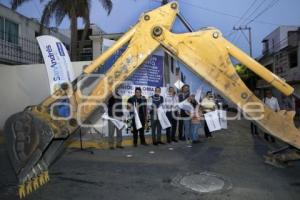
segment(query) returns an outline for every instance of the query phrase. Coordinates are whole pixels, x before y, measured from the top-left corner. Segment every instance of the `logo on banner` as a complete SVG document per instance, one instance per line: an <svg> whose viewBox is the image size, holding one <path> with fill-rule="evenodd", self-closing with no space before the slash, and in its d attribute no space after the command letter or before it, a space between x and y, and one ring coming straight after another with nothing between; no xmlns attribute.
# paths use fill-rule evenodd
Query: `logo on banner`
<svg viewBox="0 0 300 200"><path fill-rule="evenodd" d="M62 56L66 56L65 55L63 48L62 43L58 42L56 44L60 55Z"/></svg>

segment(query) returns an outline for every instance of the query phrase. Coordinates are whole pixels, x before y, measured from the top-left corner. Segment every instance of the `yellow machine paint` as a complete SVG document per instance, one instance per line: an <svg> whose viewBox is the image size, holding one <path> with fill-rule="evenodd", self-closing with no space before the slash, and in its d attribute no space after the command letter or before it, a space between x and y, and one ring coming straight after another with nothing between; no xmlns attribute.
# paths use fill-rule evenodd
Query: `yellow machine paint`
<svg viewBox="0 0 300 200"><path fill-rule="evenodd" d="M299 149L300 145L299 131L293 123L294 112L283 111L276 113L263 104L245 85L237 74L230 60L230 56L234 57L285 95L291 95L294 89L225 39L217 29L211 28L203 29L197 32L180 34L175 34L170 32L178 11L178 5L175 1L142 15L138 23L134 26L109 49L84 70L84 74L91 74L100 67L109 57L126 44L127 48L106 74L105 78L101 79L93 89L89 98L82 98L80 91L76 86L77 79L72 85L63 84L61 88L38 105L10 117L6 122L5 129L9 155L20 184L18 197L23 198L44 184L49 180L48 167L61 152L60 150L66 141L80 126L80 121L84 122L88 120L100 103L105 102L112 94L113 90L129 77L158 47L162 46L169 53L183 62L196 74L203 78L234 103L253 119L263 114L263 118L255 120L259 125L274 136ZM72 115L69 120L56 120L51 117L51 106L64 96L69 96ZM258 104L263 105L264 112L253 112L248 108L256 109ZM23 139L30 137L30 142Z"/></svg>

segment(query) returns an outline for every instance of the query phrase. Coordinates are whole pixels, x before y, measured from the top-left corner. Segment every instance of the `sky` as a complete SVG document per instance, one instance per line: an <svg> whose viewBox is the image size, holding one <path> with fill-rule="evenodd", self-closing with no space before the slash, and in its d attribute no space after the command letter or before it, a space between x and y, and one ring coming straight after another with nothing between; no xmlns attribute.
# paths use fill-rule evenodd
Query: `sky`
<svg viewBox="0 0 300 200"><path fill-rule="evenodd" d="M241 32L231 30L235 26L245 25L253 19L256 19L247 25L252 29L253 56L256 57L260 56L262 51L262 39L266 36L280 25L296 25L300 26L300 0L178 0L181 14L189 21L194 30L209 26L219 28L224 36L234 44L249 54L249 46L247 41ZM96 24L106 32L109 33L125 32L133 25L135 24L142 13L160 6L160 0L113 0L113 9L109 17L101 6L98 0L91 0L92 4L91 18L91 22ZM43 7L39 0L30 0L19 7L17 11L28 17L40 19ZM176 22L173 29L174 32L183 32L188 31L178 22ZM58 28L69 29L69 22L66 18ZM0 0L1 4L9 5L10 0Z"/></svg>

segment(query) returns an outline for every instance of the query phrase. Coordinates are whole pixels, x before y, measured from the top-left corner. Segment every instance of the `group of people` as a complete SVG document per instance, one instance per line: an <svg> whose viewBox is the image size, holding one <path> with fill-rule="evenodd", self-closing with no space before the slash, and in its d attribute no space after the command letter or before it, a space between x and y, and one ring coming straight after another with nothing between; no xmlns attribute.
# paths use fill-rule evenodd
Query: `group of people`
<svg viewBox="0 0 300 200"><path fill-rule="evenodd" d="M168 87L166 94L162 96L160 87L156 87L153 95L147 100L145 96L142 95L142 91L140 87L135 88L134 95L129 98L127 102L127 109L130 117L131 125L131 129L133 136L133 144L136 148L138 144L138 138L140 138L140 145L147 145L145 138L145 130L148 119L148 114L150 114L152 141L152 145L161 145L165 144L162 140L162 129L160 114L163 112L168 120L169 125L166 129L166 143L178 142L178 140L187 141L190 143L198 143L200 130L202 128L207 138L212 137L212 136L207 123L204 118L204 114L220 108L219 104L222 104L222 97L218 95L215 99L212 92L208 91L203 99L195 99L195 94L191 93L189 85L182 85L181 91L177 94L174 87ZM108 102L108 115L112 118L122 120L124 115L122 97L117 93L110 98ZM114 134L116 131L117 148L123 148L122 143L122 130L116 128L115 124L108 120L109 137L108 141L110 149L114 149ZM280 107L277 98L273 96L272 91L268 90L266 93L265 98L262 98L263 103L276 112L280 111ZM295 105L293 101L285 97L282 99L281 108L288 111L295 110ZM258 135L258 127L253 123L251 123L251 133L254 135ZM265 140L275 142L275 138L267 133L264 133ZM186 105L190 105L187 110Z"/></svg>
<svg viewBox="0 0 300 200"><path fill-rule="evenodd" d="M162 96L160 87L156 87L153 95L147 100L145 96L142 95L142 91L140 87L135 88L134 95L129 98L127 102L127 109L129 113L131 124L131 129L133 136L133 144L135 148L138 144L138 138L140 138L140 145L147 145L145 138L145 128L147 124L148 114L150 115L152 140L153 146L166 144L162 140L162 134L161 115L163 111L170 125L166 129L166 143L178 142L178 140L187 141L190 143L199 143L199 133L201 128L203 128L206 137L213 137L204 119L203 115L207 112L217 109L217 105L214 99L212 92L207 92L204 98L197 101L195 98L195 94L190 93L190 88L187 84L182 87L180 92L177 95L174 87L168 87L166 94ZM123 115L122 110L122 99L118 94L111 97L108 102L108 115L113 118L117 118L121 119ZM122 135L121 130L119 130L114 126L112 122L109 122L109 147L114 150L114 132L117 131L117 141L116 148L123 148L122 143ZM182 103L191 107L187 109L180 106Z"/></svg>

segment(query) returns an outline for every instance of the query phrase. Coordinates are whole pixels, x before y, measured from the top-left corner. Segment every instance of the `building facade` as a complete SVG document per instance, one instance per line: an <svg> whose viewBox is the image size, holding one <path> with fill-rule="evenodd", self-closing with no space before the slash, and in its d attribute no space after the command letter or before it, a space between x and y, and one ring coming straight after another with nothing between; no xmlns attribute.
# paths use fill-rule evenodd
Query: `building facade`
<svg viewBox="0 0 300 200"><path fill-rule="evenodd" d="M0 63L13 65L18 64L26 64L39 63L43 62L39 47L37 42L36 37L40 35L40 24L37 20L26 17L11 9L1 4L0 5ZM56 37L62 41L68 49L70 44L70 38L61 33L55 28L44 28L42 35L52 35Z"/></svg>
<svg viewBox="0 0 300 200"><path fill-rule="evenodd" d="M259 59L259 62L271 71L276 74L282 78L288 83L295 88L295 92L299 94L300 92L300 67L299 63L300 59L300 26L280 26L263 39L263 50L262 55ZM257 88L264 92L267 88L271 88L269 84L262 80L257 81ZM273 89L274 95L278 98L280 103L282 100L282 96L278 91ZM297 101L296 104L299 108L299 104Z"/></svg>

